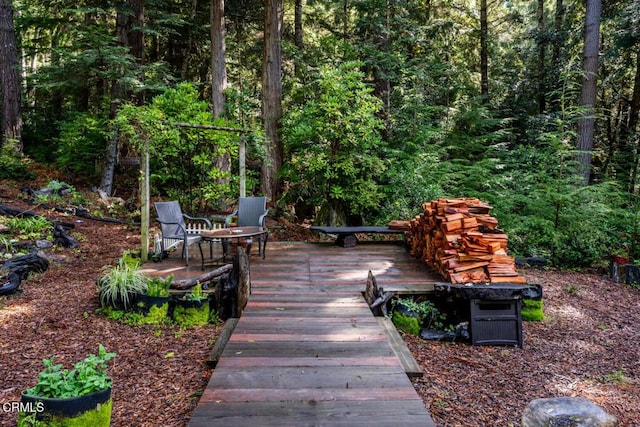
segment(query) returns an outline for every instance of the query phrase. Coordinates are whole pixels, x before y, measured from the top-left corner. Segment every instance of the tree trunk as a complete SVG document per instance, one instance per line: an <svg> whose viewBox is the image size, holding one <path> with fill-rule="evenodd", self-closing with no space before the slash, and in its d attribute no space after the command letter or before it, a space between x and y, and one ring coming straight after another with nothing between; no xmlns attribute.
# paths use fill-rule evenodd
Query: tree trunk
<svg viewBox="0 0 640 427"><path fill-rule="evenodd" d="M263 89L262 110L267 148L267 158L262 167L262 192L269 200L275 200L279 194L279 188L277 175L282 163L283 150L279 135L279 121L281 114L282 83L281 78L281 44L283 13L283 0L266 0L265 6L264 48L263 67Z"/></svg>
<svg viewBox="0 0 640 427"><path fill-rule="evenodd" d="M303 28L303 0L295 0L294 25L294 42L297 49L299 57L295 59L294 66L294 73L296 77L300 77L301 72L300 67L300 57L304 49Z"/></svg>
<svg viewBox="0 0 640 427"><path fill-rule="evenodd" d="M1 134L1 143L3 146L10 141L14 144L18 152L22 153L22 120L20 104L21 100L19 67L15 29L13 22L13 10L10 4L3 0L0 0L0 93L2 97L1 124L0 128Z"/></svg>
<svg viewBox="0 0 640 427"><path fill-rule="evenodd" d="M562 68L561 59L561 51L564 44L564 38L565 40L563 29L564 17L565 9L563 4L563 0L556 0L554 23L554 32L552 40L552 69L555 70L555 76L558 76ZM558 95L554 94L550 96L550 100L552 111L557 111L559 107ZM555 78L550 81L550 92L556 90L560 80Z"/></svg>
<svg viewBox="0 0 640 427"><path fill-rule="evenodd" d="M487 0L481 0L480 17L480 61L481 83L481 96L484 104L488 102L489 92L488 63L488 31L487 8Z"/></svg>
<svg viewBox="0 0 640 427"><path fill-rule="evenodd" d="M225 113L225 100L224 91L227 86L226 61L226 45L225 41L226 31L225 27L224 0L211 0L211 8L210 12L211 26L211 61L212 83L212 104L213 116L216 118L223 117ZM224 173L230 174L231 170L231 158L228 152L214 160L214 165ZM225 177L215 179L217 183L224 187L229 186L229 179Z"/></svg>
<svg viewBox="0 0 640 427"><path fill-rule="evenodd" d="M545 79L546 75L545 66L545 56L546 44L544 12L544 0L538 0L537 5L537 22L538 44L538 61L537 65L538 73L538 110L540 114L544 113L546 106L546 94Z"/></svg>
<svg viewBox="0 0 640 427"><path fill-rule="evenodd" d="M636 70L634 82L634 88L629 113L627 125L625 127L624 144L630 148L635 145L633 161L631 169L631 175L628 190L631 194L635 193L634 184L636 181L638 173L638 162L640 158L640 142L637 137L632 141L632 137L637 129L640 113L640 49L636 54Z"/></svg>
<svg viewBox="0 0 640 427"><path fill-rule="evenodd" d="M224 5L224 0L211 0L211 41L212 47L211 58L212 80L212 100L213 116L217 118L224 116L224 105L225 101L224 94L227 85L226 62L225 26Z"/></svg>
<svg viewBox="0 0 640 427"><path fill-rule="evenodd" d="M144 0L131 0L130 3L133 11L133 15L131 19L133 24L130 28L128 36L128 41L131 54L137 58L139 67L144 70L143 66L145 63L145 44L143 27L144 29ZM145 100L145 92L142 91L135 96L135 100L138 105L143 105ZM138 77L142 83L145 81L145 75L143 70Z"/></svg>
<svg viewBox="0 0 640 427"><path fill-rule="evenodd" d="M578 123L578 137L577 148L579 152L577 159L582 177L582 182L584 186L589 185L593 144L593 140L595 123L595 113L597 73L599 46L599 34L601 3L601 0L587 0L586 9L585 29L583 59L583 80L581 90L580 103L584 110L581 118Z"/></svg>

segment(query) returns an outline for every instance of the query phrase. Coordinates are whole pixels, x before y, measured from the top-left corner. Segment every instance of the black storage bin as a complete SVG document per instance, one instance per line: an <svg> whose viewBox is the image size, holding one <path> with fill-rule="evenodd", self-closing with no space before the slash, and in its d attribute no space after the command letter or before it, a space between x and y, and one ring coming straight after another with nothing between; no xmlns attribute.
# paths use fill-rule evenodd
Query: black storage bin
<svg viewBox="0 0 640 427"><path fill-rule="evenodd" d="M470 299L470 336L473 345L516 345L521 348L523 347L522 332L521 299L503 300L490 300Z"/></svg>

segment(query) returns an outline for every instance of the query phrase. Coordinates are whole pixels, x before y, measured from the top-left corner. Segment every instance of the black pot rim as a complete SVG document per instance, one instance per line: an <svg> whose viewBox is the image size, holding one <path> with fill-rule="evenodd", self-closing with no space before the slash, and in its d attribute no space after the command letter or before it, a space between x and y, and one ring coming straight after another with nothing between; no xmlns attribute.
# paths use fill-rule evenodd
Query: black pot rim
<svg viewBox="0 0 640 427"><path fill-rule="evenodd" d="M98 405L108 402L111 398L111 387L91 393L85 395L65 398L53 398L30 395L26 394L26 390L22 392L22 402L26 403L33 402L33 403L40 402L44 405L44 413L56 416L67 417L71 418L88 411L96 409Z"/></svg>

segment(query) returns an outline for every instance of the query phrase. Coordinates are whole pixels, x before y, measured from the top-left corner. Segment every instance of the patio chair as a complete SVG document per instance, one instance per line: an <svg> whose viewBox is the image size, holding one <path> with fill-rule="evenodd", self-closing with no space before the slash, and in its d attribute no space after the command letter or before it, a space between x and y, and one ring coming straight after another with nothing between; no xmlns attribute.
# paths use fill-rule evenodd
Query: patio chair
<svg viewBox="0 0 640 427"><path fill-rule="evenodd" d="M189 265L189 246L200 242L201 238L199 231L212 228L210 221L206 218L197 217L193 217L183 214L180 205L178 201L170 201L168 202L158 202L154 203L158 215L157 220L161 226L161 253L163 254L167 251L176 246L182 243L182 257L185 259L186 265ZM202 256L202 250L200 246L199 247Z"/></svg>
<svg viewBox="0 0 640 427"><path fill-rule="evenodd" d="M229 227L231 224L234 217L236 218L235 224L239 227L255 226L264 227L266 228L265 220L268 213L266 206L266 197L240 197L238 201L238 207L229 216L228 214L225 220L225 227ZM258 236L258 249L263 258L265 257L266 246L268 237L268 232L263 236Z"/></svg>

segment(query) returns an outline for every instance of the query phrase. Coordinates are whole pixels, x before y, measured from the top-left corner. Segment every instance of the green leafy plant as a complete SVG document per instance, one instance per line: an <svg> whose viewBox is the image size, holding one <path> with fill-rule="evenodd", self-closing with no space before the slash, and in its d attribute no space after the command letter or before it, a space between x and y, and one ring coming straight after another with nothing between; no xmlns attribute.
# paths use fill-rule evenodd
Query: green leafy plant
<svg viewBox="0 0 640 427"><path fill-rule="evenodd" d="M398 315L398 307L399 305L403 306L403 310L405 315L417 317L421 326L433 329L442 329L444 326L444 320L446 319L446 315L438 310L434 303L426 299L419 301L409 298L405 298L394 301L394 311L393 316Z"/></svg>
<svg viewBox="0 0 640 427"><path fill-rule="evenodd" d="M0 179L18 179L22 180L27 179L35 179L35 174L28 170L27 163L24 158L21 157L16 147L17 143L15 140L9 140L5 142L0 150Z"/></svg>
<svg viewBox="0 0 640 427"><path fill-rule="evenodd" d="M97 281L99 297L102 307L110 306L116 308L122 308L126 310L131 307L132 299L135 294L144 294L147 289L147 278L137 265L132 266L121 259L115 266L107 266L103 268L103 275Z"/></svg>
<svg viewBox="0 0 640 427"><path fill-rule="evenodd" d="M43 360L44 370L39 373L37 382L35 386L26 390L25 394L36 397L57 398L78 397L112 387L112 380L106 372L107 362L116 356L116 354L106 352L104 346L100 343L97 354L91 354L81 361L76 363L73 370L62 369L62 364L54 364L54 356Z"/></svg>
<svg viewBox="0 0 640 427"><path fill-rule="evenodd" d="M202 287L200 283L199 283L194 286L190 292L185 295L185 300L190 301L200 302L204 299L204 294L202 290Z"/></svg>
<svg viewBox="0 0 640 427"><path fill-rule="evenodd" d="M8 227L10 232L17 234L20 238L28 240L46 238L52 238L53 225L47 218L40 216L34 216L30 217L12 217L3 219L4 224Z"/></svg>
<svg viewBox="0 0 640 427"><path fill-rule="evenodd" d="M171 284L173 280L173 275L170 275L164 279L160 277L152 277L147 280L147 286L146 295L152 297L168 297Z"/></svg>

